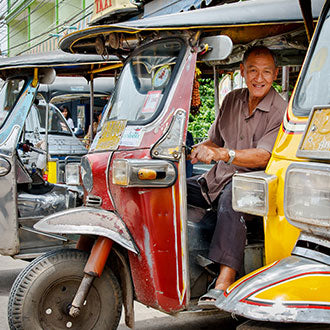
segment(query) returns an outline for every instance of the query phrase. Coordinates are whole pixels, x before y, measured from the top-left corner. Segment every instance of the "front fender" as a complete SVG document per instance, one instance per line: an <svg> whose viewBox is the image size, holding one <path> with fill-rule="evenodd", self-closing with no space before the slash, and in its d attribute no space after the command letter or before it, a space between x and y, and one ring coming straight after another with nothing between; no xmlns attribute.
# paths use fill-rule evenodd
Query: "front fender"
<svg viewBox="0 0 330 330"><path fill-rule="evenodd" d="M217 300L216 305L219 309L256 320L278 322L321 323L330 323L330 266L303 257L292 256L257 270L240 279L227 289L223 296Z"/></svg>
<svg viewBox="0 0 330 330"><path fill-rule="evenodd" d="M58 212L44 218L35 224L34 227L37 230L48 233L69 234L87 234L107 237L127 249L137 254L139 253L136 245L132 238L130 233L126 226L120 217L113 212L104 210L87 207L79 207L72 209Z"/></svg>

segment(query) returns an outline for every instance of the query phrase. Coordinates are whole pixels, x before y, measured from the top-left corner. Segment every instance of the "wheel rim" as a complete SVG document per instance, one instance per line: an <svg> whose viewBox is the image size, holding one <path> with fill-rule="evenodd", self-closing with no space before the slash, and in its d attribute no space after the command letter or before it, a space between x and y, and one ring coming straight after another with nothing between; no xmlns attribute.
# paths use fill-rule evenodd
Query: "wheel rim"
<svg viewBox="0 0 330 330"><path fill-rule="evenodd" d="M96 288L92 285L78 317L74 318L68 315L68 309L74 297L81 282L81 277L70 277L62 278L55 282L51 283L45 292L41 301L40 301L38 313L40 323L43 329L91 329L96 325L100 315L101 307L101 300Z"/></svg>

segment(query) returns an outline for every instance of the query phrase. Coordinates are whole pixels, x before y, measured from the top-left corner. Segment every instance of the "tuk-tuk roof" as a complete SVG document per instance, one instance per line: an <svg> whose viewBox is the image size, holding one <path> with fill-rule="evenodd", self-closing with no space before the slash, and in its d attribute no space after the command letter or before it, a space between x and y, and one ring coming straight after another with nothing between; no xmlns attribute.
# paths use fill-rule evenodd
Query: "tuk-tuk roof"
<svg viewBox="0 0 330 330"><path fill-rule="evenodd" d="M108 56L106 59L100 55L70 54L66 53L60 50L55 50L57 51L23 55L0 59L0 77L5 79L9 75L18 70L22 72L26 69L28 72L32 68L47 68L51 67L55 69L57 74L64 75L70 75L75 72L82 76L90 72L92 67L99 67L109 65L109 61L112 64L117 63L121 63L118 57L114 56ZM80 71L77 71L78 67Z"/></svg>
<svg viewBox="0 0 330 330"><path fill-rule="evenodd" d="M40 84L38 89L38 93L42 94L46 101L51 102L53 98L64 97L68 97L83 96L90 97L90 84L85 78L81 77L56 77L54 83L50 84ZM115 82L113 77L97 77L93 81L94 96L110 96L114 90Z"/></svg>
<svg viewBox="0 0 330 330"><path fill-rule="evenodd" d="M126 34L127 36L148 31L175 30L195 30L202 29L205 31L221 30L221 34L225 34L228 27L242 29L230 36L234 42L240 43L249 42L249 35L255 39L262 37L266 37L270 33L277 34L303 26L303 19L298 1L279 0L275 1L263 0L250 0L245 2L239 2L186 12L154 17L110 25L104 25L96 26L72 33L60 40L60 48L65 51L74 53L79 52L96 53L95 46L95 41L97 37L104 36L113 33ZM312 0L312 14L314 18L318 17L323 5L324 0ZM260 31L252 36L247 30L251 27L258 26ZM272 30L265 28L266 26L270 26ZM282 30L277 27L282 26Z"/></svg>

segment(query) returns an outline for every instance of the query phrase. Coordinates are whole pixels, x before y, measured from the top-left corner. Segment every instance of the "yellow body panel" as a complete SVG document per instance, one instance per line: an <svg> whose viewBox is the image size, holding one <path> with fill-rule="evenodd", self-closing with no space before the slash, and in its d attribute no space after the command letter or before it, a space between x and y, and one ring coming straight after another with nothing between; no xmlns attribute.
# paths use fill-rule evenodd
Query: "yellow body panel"
<svg viewBox="0 0 330 330"><path fill-rule="evenodd" d="M53 183L57 183L57 164L56 160L52 161L48 161L47 168L47 173L46 173L48 176L48 182Z"/></svg>
<svg viewBox="0 0 330 330"><path fill-rule="evenodd" d="M268 301L272 302L277 301L281 301L281 303L290 303L299 302L301 303L316 302L329 305L330 279L330 274L301 274L301 276L286 280L259 292L253 296L253 299L259 299L263 301Z"/></svg>

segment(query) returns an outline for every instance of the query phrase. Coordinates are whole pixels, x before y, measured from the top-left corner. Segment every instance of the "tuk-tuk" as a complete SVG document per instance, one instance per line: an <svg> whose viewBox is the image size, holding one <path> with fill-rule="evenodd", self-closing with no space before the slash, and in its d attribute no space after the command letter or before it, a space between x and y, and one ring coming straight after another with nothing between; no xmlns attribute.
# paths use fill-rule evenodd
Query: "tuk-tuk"
<svg viewBox="0 0 330 330"><path fill-rule="evenodd" d="M87 153L87 149L81 140L76 137L76 133L84 135L83 131L87 132L90 120L90 86L88 81L82 77L58 76L52 85L47 85L41 84L38 90L37 101L38 105L34 104L27 119L25 131L26 138L34 144L39 143L44 140L46 128L46 103L49 103L48 110L48 149L49 159L47 163L47 170L45 174L48 182L55 183L66 183L66 173L65 169L68 162L72 163L76 162L80 163L81 156ZM102 110L107 101L114 89L114 77L98 77L93 80L94 89L93 94L94 112ZM74 117L77 128L74 132L68 125L56 104L61 105L70 105L71 115ZM34 161L29 153L30 163Z"/></svg>
<svg viewBox="0 0 330 330"><path fill-rule="evenodd" d="M49 235L33 229L33 225L44 216L52 213L81 205L82 201L82 193L78 186L79 182L76 171L78 166L75 152L69 153L64 156L75 156L73 165L67 158L66 162L69 169L67 176L67 185L55 185L46 180L43 175L48 155L55 156L52 143L60 144L57 134L54 134L53 126L61 130L60 140L67 144L68 140L64 140L65 137L74 138L81 151L81 155L88 152L75 137L65 122L62 115L44 100L37 101L39 84L49 84L53 82L56 75L87 75L92 66L102 67L106 65L102 57L96 56L72 55L58 52L3 59L0 63L0 75L5 81L0 93L0 180L1 184L0 239L0 254L23 259L32 259L45 251L74 242L65 235ZM45 142L39 145L40 140ZM45 110L50 107L50 111Z"/></svg>
<svg viewBox="0 0 330 330"><path fill-rule="evenodd" d="M134 328L134 300L169 314L195 310L198 298L207 291L207 287L217 275L209 262L205 259L213 230L212 224L205 220L202 210L188 208L186 197L186 135L196 63L226 68L238 66L242 54L249 44L260 43L272 46L282 64L301 64L308 45L303 19L298 3L279 0L275 2L263 1L248 1L188 12L106 26L97 26L73 33L61 40L60 46L64 51L90 53L128 55L115 89L101 122L101 126L87 155L81 159L81 178L84 189L84 206L45 217L33 227L47 233L80 235L76 248L50 252L33 261L17 278L12 288L8 308L8 320L11 328L38 329L54 328L117 329L123 304L127 326ZM297 230L292 226L291 235L281 236L283 249L277 249L276 240L270 236L251 235L246 248L246 272L257 269L270 260L263 258L263 247L272 245L278 259L288 257L297 239ZM284 322L327 322L307 315L305 320L288 318ZM312 17L318 17L323 1L312 1ZM276 150L282 150L288 143L280 144L278 138ZM319 282L319 289L324 290L324 282ZM284 216L280 220L290 226ZM317 262L317 267L323 267L322 262Z"/></svg>

